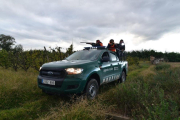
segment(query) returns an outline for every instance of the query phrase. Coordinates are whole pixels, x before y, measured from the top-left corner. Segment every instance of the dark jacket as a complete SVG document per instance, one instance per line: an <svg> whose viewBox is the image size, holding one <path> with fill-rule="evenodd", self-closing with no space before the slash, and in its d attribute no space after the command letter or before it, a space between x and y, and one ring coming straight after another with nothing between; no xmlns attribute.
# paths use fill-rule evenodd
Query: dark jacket
<svg viewBox="0 0 180 120"><path fill-rule="evenodd" d="M98 43L96 43L92 44L93 47L102 46L104 45L100 42Z"/></svg>
<svg viewBox="0 0 180 120"><path fill-rule="evenodd" d="M125 44L123 43L119 44L117 44L117 48L120 50L125 50Z"/></svg>

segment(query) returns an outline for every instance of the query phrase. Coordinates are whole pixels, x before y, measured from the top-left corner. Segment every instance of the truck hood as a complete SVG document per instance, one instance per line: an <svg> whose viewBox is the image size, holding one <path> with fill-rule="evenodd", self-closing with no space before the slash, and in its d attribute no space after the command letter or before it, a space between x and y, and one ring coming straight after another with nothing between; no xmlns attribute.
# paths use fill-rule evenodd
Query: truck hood
<svg viewBox="0 0 180 120"><path fill-rule="evenodd" d="M69 60L71 61L65 60L61 60L63 61L57 61L46 63L42 65L42 68L50 68L48 67L53 68L60 68L61 67L62 68L75 67L79 66L80 68L82 64L83 67L84 64L94 62L90 60Z"/></svg>

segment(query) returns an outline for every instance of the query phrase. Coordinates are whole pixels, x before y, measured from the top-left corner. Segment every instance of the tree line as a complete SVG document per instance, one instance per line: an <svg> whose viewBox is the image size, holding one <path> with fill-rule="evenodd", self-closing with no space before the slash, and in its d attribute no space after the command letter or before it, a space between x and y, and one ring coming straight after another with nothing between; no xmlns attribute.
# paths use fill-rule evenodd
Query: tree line
<svg viewBox="0 0 180 120"><path fill-rule="evenodd" d="M73 44L70 45L69 48L66 49L66 52L62 52L60 47L57 46L56 48L50 48L50 50L47 50L45 46L44 49L45 50L30 50L24 51L22 45L15 45L14 49L12 46L15 44L15 39L12 37L1 34L0 37L0 66L7 69L8 68L13 68L16 72L18 69L22 69L26 71L30 68L33 68L38 71L40 67L43 63L55 61L62 60L74 52L73 48Z"/></svg>
<svg viewBox="0 0 180 120"><path fill-rule="evenodd" d="M165 53L154 51L156 50L140 50L138 51L139 50L135 51L127 52L127 55L131 57L138 57L138 59L143 60L149 60L150 58L150 56L154 56L156 58L164 58L165 61L174 62L180 62L180 53L170 52L165 52Z"/></svg>
<svg viewBox="0 0 180 120"><path fill-rule="evenodd" d="M7 69L8 68L13 68L16 72L18 69L22 69L26 71L30 68L33 68L38 71L40 67L43 63L54 61L62 60L66 58L66 57L70 55L74 52L73 45L72 43L69 47L69 48L66 49L66 52L62 52L61 49L61 47L51 48L48 51L45 46L44 49L45 50L30 50L24 51L22 45L15 45L15 41L15 39L11 36L1 34L0 37L0 66ZM137 64L138 66L139 60L149 60L150 56L153 56L157 58L163 58L167 61L172 62L180 62L180 55L179 53L169 52L171 53L165 52L165 53L154 51L156 50L143 50L139 51L135 51L127 52L127 59L129 63L129 65L133 64ZM14 45L16 46L14 48L13 45Z"/></svg>

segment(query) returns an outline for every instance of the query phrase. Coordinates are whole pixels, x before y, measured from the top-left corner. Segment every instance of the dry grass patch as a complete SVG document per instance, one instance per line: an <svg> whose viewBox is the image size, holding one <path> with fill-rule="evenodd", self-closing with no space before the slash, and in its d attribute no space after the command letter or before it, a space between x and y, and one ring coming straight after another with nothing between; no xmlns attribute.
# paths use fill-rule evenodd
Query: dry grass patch
<svg viewBox="0 0 180 120"><path fill-rule="evenodd" d="M171 67L175 68L176 67L180 67L180 62L170 62L166 63L171 65Z"/></svg>
<svg viewBox="0 0 180 120"><path fill-rule="evenodd" d="M96 100L92 101L84 100L83 99L79 101L72 101L72 103L65 103L67 104L62 103L56 107L52 108L49 113L45 115L46 116L39 119L43 120L95 120L106 119L106 117L105 113L107 112L107 108L101 104Z"/></svg>
<svg viewBox="0 0 180 120"><path fill-rule="evenodd" d="M154 65L152 65L147 69L143 70L139 75L143 76L144 77L150 75L155 75L156 73L154 70Z"/></svg>

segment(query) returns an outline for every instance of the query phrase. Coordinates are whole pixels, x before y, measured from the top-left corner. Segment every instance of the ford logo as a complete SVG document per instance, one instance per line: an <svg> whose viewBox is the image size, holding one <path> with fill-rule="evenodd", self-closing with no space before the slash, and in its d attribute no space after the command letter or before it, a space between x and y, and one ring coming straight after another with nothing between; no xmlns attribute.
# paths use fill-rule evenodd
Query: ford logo
<svg viewBox="0 0 180 120"><path fill-rule="evenodd" d="M48 75L53 75L53 72L52 71L48 71Z"/></svg>

